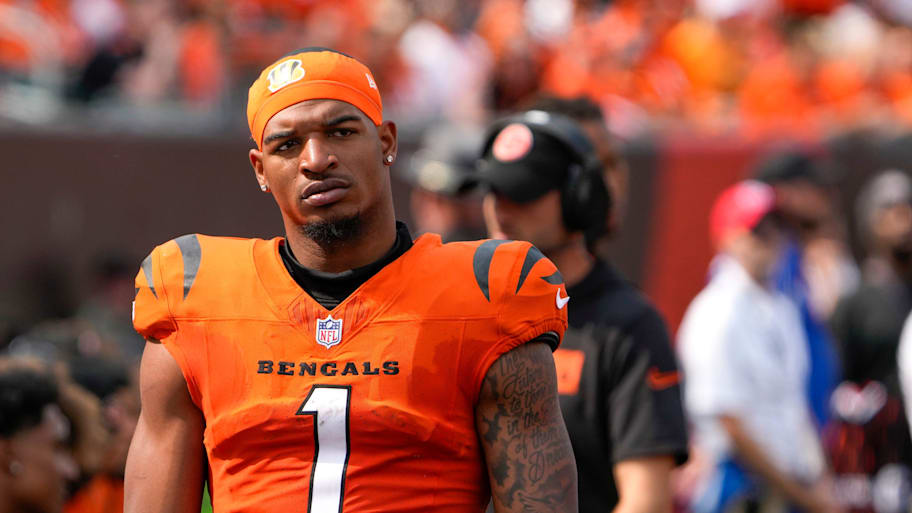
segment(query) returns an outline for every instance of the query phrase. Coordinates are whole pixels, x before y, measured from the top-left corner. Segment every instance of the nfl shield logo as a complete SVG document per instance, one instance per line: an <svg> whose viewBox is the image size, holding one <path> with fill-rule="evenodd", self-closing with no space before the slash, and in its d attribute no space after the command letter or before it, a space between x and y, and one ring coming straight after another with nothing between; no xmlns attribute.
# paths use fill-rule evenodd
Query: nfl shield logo
<svg viewBox="0 0 912 513"><path fill-rule="evenodd" d="M316 341L327 349L341 342L342 328L342 320L333 318L330 314L326 319L317 319Z"/></svg>

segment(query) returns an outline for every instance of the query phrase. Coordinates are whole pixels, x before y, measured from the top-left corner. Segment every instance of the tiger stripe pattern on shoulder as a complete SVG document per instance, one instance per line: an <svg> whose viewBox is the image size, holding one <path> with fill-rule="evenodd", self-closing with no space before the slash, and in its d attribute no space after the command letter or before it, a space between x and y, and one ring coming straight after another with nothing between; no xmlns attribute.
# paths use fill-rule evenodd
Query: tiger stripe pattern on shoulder
<svg viewBox="0 0 912 513"><path fill-rule="evenodd" d="M202 248L197 234L188 234L173 239L177 246L183 263L183 279L182 283L183 299L186 299L196 279L201 264ZM158 299L158 292L155 286L154 273L153 252L144 259L141 264L141 270L147 286L155 298ZM139 287L134 291L138 293Z"/></svg>
<svg viewBox="0 0 912 513"><path fill-rule="evenodd" d="M476 282L487 300L490 302L489 277L490 268L496 248L503 244L512 241L497 239L490 239L478 246L473 256L473 269Z"/></svg>
<svg viewBox="0 0 912 513"><path fill-rule="evenodd" d="M149 254L143 261L141 265L142 271L148 286L153 295L156 299L158 298L156 290L154 284L153 273L152 254Z"/></svg>
<svg viewBox="0 0 912 513"><path fill-rule="evenodd" d="M496 249L502 244L515 241L496 239L492 239L484 242L476 248L473 258L473 270L477 285L487 300L490 302L490 269ZM521 268L519 277L515 292L518 294L535 264L547 257L536 247L530 245L526 252ZM563 284L563 278L559 271L555 270L553 274L540 278L550 284L555 285Z"/></svg>
<svg viewBox="0 0 912 513"><path fill-rule="evenodd" d="M183 263L183 299L186 299L197 275L200 266L201 258L201 246L197 234L188 234L175 239L181 254Z"/></svg>

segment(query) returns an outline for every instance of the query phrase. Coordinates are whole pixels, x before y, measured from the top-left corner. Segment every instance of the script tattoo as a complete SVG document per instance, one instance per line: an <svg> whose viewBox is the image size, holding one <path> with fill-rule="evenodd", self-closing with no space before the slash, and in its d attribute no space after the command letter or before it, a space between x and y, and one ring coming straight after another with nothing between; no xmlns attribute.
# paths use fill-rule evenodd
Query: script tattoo
<svg viewBox="0 0 912 513"><path fill-rule="evenodd" d="M476 422L488 463L496 512L575 512L577 499L575 461L560 411L557 396L554 363L549 349L544 343L532 342L515 349L500 357L487 373L476 412Z"/></svg>

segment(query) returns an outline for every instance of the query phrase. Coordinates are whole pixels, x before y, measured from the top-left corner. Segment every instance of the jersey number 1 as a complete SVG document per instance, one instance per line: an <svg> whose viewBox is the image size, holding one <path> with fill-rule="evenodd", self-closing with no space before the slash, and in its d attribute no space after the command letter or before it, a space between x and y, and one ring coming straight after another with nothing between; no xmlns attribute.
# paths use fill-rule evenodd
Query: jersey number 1
<svg viewBox="0 0 912 513"><path fill-rule="evenodd" d="M311 473L308 513L340 513L342 509L342 502L346 469L350 450L349 431L349 415L351 391L351 386L315 385L311 390L295 414L313 416L315 453Z"/></svg>

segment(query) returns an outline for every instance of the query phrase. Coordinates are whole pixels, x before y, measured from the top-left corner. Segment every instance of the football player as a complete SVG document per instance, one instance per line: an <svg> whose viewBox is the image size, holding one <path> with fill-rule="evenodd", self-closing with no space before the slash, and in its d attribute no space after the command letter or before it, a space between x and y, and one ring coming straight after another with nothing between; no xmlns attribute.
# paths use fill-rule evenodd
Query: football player
<svg viewBox="0 0 912 513"><path fill-rule="evenodd" d="M496 511L577 511L575 461L559 409L552 354L566 328L565 287L556 267L529 243L497 240L444 244L433 234L413 240L405 226L394 219L389 170L398 152L396 124L383 120L381 98L370 69L349 56L319 47L292 52L266 68L250 89L247 115L255 147L249 155L260 189L273 195L282 215L286 236L269 240L184 235L155 248L137 272L134 327L148 339L142 363L142 411L127 462L125 512L198 512L204 477L208 480L215 512L302 511L321 513L376 511L419 512L482 512L492 495Z"/></svg>

